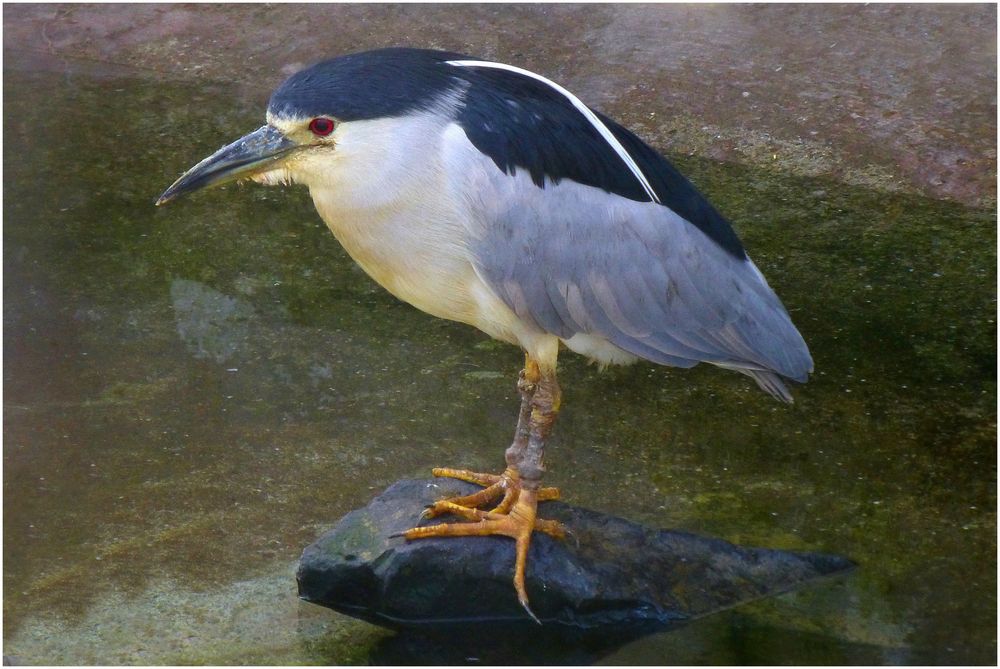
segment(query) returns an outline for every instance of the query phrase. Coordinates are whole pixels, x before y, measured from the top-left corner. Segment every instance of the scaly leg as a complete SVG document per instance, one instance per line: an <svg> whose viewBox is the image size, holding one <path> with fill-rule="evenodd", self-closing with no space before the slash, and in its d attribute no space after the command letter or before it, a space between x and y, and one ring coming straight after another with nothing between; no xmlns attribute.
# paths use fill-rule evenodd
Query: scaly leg
<svg viewBox="0 0 1000 669"><path fill-rule="evenodd" d="M513 442L504 455L508 466L501 475L480 473L448 468L436 468L432 470L433 476L453 478L481 485L484 489L469 495L441 500L430 506L423 513L424 517L431 518L450 512L449 505L458 505L471 508L482 507L500 501L492 511L498 513L509 513L517 499L520 489L520 475L517 466L530 440L531 401L536 389L538 366L526 356L525 367L520 373L517 387L522 400ZM538 490L538 501L547 501L559 499L559 488L547 487Z"/></svg>
<svg viewBox="0 0 1000 669"><path fill-rule="evenodd" d="M438 501L424 513L431 516L446 513L453 513L473 522L453 523L413 528L401 534L406 540L430 537L502 535L515 539L515 562L514 585L520 602L527 612L537 621L529 606L525 585L527 557L532 531L541 531L559 538L565 537L565 529L558 522L536 518L538 502L559 497L557 489L540 487L544 467L543 462L544 448L559 409L560 393L554 370L543 372L535 361L528 357L518 385L523 400L514 441L506 453L508 468L500 477L457 470L435 470L435 474L451 476L487 486L481 491L464 497ZM483 511L469 507L494 501L502 492L503 498L494 511Z"/></svg>

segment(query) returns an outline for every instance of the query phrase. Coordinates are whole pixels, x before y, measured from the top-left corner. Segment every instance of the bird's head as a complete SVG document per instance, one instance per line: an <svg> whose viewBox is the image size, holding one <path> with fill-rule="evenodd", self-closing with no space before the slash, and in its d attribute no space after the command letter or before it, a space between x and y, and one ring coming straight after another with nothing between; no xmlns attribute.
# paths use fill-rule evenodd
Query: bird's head
<svg viewBox="0 0 1000 669"><path fill-rule="evenodd" d="M188 170L159 197L156 204L161 205L190 192L235 181L250 180L267 185L302 183L312 187L335 178L341 163L348 162L356 172L360 161L367 169L379 165L392 150L383 139L389 135L387 131L405 119L408 126L419 132L419 123L412 123L425 111L432 109L455 83L441 66L447 58L460 55L412 49L386 49L343 56L316 64L291 76L273 94L268 105L265 125L220 149ZM400 132L392 136L398 141Z"/></svg>
<svg viewBox="0 0 1000 669"><path fill-rule="evenodd" d="M337 131L342 122L330 113L307 116L295 114L278 114L268 111L267 124L223 147L188 170L159 197L156 204L162 205L180 196L200 189L243 180L252 180L265 185L277 185L305 182L315 163L325 161L336 151Z"/></svg>

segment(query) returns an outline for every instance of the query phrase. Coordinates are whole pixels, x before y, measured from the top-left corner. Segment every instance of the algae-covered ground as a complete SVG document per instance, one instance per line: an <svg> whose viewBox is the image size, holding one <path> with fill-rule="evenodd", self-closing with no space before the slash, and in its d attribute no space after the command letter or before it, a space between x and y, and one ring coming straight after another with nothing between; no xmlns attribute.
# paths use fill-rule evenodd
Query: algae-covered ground
<svg viewBox="0 0 1000 669"><path fill-rule="evenodd" d="M319 221L305 191L231 187L154 209L152 201L186 167L261 122L261 102L222 84L180 84L135 77L7 69L4 79L4 653L28 664L355 663L413 660L390 633L295 600L293 568L301 549L343 515L398 478L424 476L433 465L497 469L516 417L515 377L521 354L464 326L435 319L393 299L356 268ZM635 642L601 659L610 663L747 663L762 664L995 663L996 654L996 211L696 157L669 155L733 222L751 254L789 309L813 351L817 372L790 406L776 404L740 375L705 366L682 371L643 364L601 372L569 353L560 362L565 404L546 463L566 500L656 526L686 529L746 544L841 553L859 562L857 573Z"/></svg>

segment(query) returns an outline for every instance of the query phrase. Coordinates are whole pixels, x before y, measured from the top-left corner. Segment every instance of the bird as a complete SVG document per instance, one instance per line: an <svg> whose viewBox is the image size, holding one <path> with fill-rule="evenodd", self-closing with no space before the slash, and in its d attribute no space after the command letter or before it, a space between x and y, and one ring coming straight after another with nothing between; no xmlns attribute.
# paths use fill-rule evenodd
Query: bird
<svg viewBox="0 0 1000 669"><path fill-rule="evenodd" d="M184 172L155 202L158 206L197 190L235 181L251 181L268 186L305 184L321 219L356 263L392 295L433 316L463 323L524 350L524 366L516 380L521 408L502 474L436 467L433 474L477 483L482 488L470 495L439 500L425 510L422 517L457 516L457 522L414 526L402 538L505 536L514 540L514 594L533 619L524 582L533 531L565 538L566 527L537 515L539 502L560 498L559 489L541 486L545 451L563 396L555 373L561 348L606 366L646 361L685 369L703 362L748 375L771 397L792 402L786 381L805 382L814 365L806 343L727 220L667 159L636 135L550 79L520 67L441 50L395 47L336 56L293 73L271 94L263 126L225 146Z"/></svg>

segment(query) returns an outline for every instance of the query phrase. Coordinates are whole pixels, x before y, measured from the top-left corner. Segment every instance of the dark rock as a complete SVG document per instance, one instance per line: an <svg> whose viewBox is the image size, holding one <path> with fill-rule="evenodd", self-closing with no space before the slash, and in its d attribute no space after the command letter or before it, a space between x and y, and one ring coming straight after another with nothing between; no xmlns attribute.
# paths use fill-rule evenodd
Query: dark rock
<svg viewBox="0 0 1000 669"><path fill-rule="evenodd" d="M617 518L555 501L541 504L541 517L559 520L573 532L564 542L536 532L529 551L526 585L532 607L547 629L559 629L581 637L598 630L603 637L634 637L759 598L784 592L817 578L853 568L852 561L832 555L740 547L720 540L677 531L651 529ZM500 622L529 629L538 627L519 606L512 583L515 544L505 537L438 538L409 541L389 536L415 526L422 508L439 498L472 492L477 486L449 479L398 481L364 508L351 512L332 530L304 550L297 574L300 598L393 629L455 630L469 624L489 622L494 630ZM439 517L426 523L456 521Z"/></svg>

